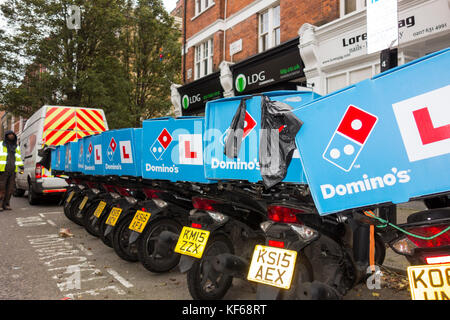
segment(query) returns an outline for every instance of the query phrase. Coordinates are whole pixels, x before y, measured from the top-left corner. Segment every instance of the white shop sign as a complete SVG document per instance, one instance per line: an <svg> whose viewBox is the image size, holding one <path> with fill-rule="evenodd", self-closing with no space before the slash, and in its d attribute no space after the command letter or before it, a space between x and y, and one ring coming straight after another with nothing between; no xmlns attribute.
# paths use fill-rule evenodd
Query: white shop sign
<svg viewBox="0 0 450 320"><path fill-rule="evenodd" d="M369 54L389 48L395 48L398 44L398 25L397 4L397 0L369 0L367 3L367 8L366 12L367 18L367 50Z"/></svg>
<svg viewBox="0 0 450 320"><path fill-rule="evenodd" d="M435 0L399 12L398 30L399 44L406 44L409 42L440 33L447 32L450 30L450 12L447 0ZM367 31L366 24L350 31L333 38L322 41L319 46L321 66L325 66L361 56L367 54Z"/></svg>

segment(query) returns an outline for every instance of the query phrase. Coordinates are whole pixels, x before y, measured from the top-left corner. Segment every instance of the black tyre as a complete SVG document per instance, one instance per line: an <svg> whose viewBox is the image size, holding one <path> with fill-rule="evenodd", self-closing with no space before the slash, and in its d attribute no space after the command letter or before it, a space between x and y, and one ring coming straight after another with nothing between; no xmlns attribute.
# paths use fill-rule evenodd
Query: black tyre
<svg viewBox="0 0 450 320"><path fill-rule="evenodd" d="M33 184L29 183L28 194L28 201L30 205L37 205L39 202L39 195L37 193L33 191L32 185Z"/></svg>
<svg viewBox="0 0 450 320"><path fill-rule="evenodd" d="M108 246L109 247L113 248L113 243L112 245L113 237L113 232L111 232L107 235L105 235L106 230L108 226L106 223L105 223L109 215L112 208L112 204L107 204L99 219L97 222L100 234L100 238L104 244Z"/></svg>
<svg viewBox="0 0 450 320"><path fill-rule="evenodd" d="M164 218L149 222L140 237L137 243L138 256L139 260L147 270L157 273L167 272L177 266L181 256L178 253L172 252L166 257L154 254L154 246L158 238L162 231L169 231L179 234L182 228L180 224L173 220Z"/></svg>
<svg viewBox="0 0 450 320"><path fill-rule="evenodd" d="M277 299L281 300L285 300L306 299L302 284L306 282L313 282L313 273L311 265L307 257L302 254L298 254L293 278L291 284L290 290L281 290Z"/></svg>
<svg viewBox="0 0 450 320"><path fill-rule="evenodd" d="M86 209L83 216L83 223L85 228L88 233L96 237L100 237L100 231L99 224L92 225L92 223L95 218L94 213L98 206L101 200L102 199L99 199L92 201Z"/></svg>
<svg viewBox="0 0 450 320"><path fill-rule="evenodd" d="M233 277L216 271L213 268L213 261L215 256L224 253L234 254L233 244L227 236L223 235L217 235L210 238L201 259L195 262L187 274L187 282L189 291L193 299L200 300L215 300L222 299L229 289L232 283Z"/></svg>
<svg viewBox="0 0 450 320"><path fill-rule="evenodd" d="M23 197L25 193L25 190L21 189L20 189L16 187L13 195L15 196L13 197Z"/></svg>
<svg viewBox="0 0 450 320"><path fill-rule="evenodd" d="M124 260L131 262L135 262L138 261L138 256L136 243L129 245L129 239L130 235L133 231L128 228L134 216L129 210L122 219L118 221L113 230L112 243L114 250L118 256Z"/></svg>
<svg viewBox="0 0 450 320"><path fill-rule="evenodd" d="M68 211L68 215L66 215L71 221L81 226L85 226L83 224L83 221L76 217L77 211L78 213L79 207L80 205L83 200L84 196L83 194L76 194L72 199L70 203Z"/></svg>

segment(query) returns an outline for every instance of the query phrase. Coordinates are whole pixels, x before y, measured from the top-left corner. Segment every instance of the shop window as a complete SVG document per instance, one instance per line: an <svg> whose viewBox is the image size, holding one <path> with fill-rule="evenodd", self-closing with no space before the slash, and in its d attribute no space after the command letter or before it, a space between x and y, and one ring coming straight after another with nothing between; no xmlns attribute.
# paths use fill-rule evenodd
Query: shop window
<svg viewBox="0 0 450 320"><path fill-rule="evenodd" d="M346 73L342 73L344 74L341 74L333 76L327 78L327 94L330 93L331 93L344 87L347 86L347 77Z"/></svg>
<svg viewBox="0 0 450 320"><path fill-rule="evenodd" d="M267 9L259 14L259 52L262 52L272 47L279 45L281 36L280 31L280 5Z"/></svg>
<svg viewBox="0 0 450 320"><path fill-rule="evenodd" d="M199 15L213 5L214 5L214 1L212 0L195 0L195 16Z"/></svg>
<svg viewBox="0 0 450 320"><path fill-rule="evenodd" d="M195 67L194 78L197 79L209 74L212 73L213 59L213 39L208 39L195 47Z"/></svg>
<svg viewBox="0 0 450 320"><path fill-rule="evenodd" d="M340 13L341 17L350 13L363 10L366 8L366 1L368 0L341 0L340 3Z"/></svg>
<svg viewBox="0 0 450 320"><path fill-rule="evenodd" d="M350 83L348 84L354 84L366 79L370 78L372 75L372 67L366 67L366 68L355 70L350 72Z"/></svg>

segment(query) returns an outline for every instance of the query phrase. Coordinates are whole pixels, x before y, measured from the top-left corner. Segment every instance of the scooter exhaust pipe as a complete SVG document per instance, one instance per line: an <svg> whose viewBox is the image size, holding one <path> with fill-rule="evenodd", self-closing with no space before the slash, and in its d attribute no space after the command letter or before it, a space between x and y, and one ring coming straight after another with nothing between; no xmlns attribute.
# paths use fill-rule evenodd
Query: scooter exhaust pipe
<svg viewBox="0 0 450 320"><path fill-rule="evenodd" d="M158 238L154 249L155 253L163 257L167 257L173 250L178 240L179 236L180 235L169 231L162 231Z"/></svg>
<svg viewBox="0 0 450 320"><path fill-rule="evenodd" d="M249 267L249 262L241 257L228 253L224 253L216 256L213 262L214 269L218 272L233 276L239 278L245 278Z"/></svg>

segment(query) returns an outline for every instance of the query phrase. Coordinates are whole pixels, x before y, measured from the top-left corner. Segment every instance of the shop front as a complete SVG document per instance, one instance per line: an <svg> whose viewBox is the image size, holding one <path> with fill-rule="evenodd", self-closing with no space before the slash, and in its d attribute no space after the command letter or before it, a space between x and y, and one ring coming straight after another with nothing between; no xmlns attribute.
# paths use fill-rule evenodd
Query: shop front
<svg viewBox="0 0 450 320"><path fill-rule="evenodd" d="M299 53L299 38L296 37L264 52L250 57L237 63L230 63L223 60L219 67L220 71L211 74L189 83L182 86L176 85L172 85L172 101L175 107L177 116L184 115L203 115L208 101L224 97L252 94L261 92L279 90L295 90L306 85L305 75L303 71L304 65Z"/></svg>
<svg viewBox="0 0 450 320"><path fill-rule="evenodd" d="M300 53L305 66L304 72L308 83L317 94L327 94L380 73L380 51L372 54L367 54L367 34L366 11L362 10L345 16L319 27L308 24L304 24L299 30L300 42ZM399 29L398 65L404 64L430 53L446 48L450 45L450 0L404 0L398 2L398 25Z"/></svg>

